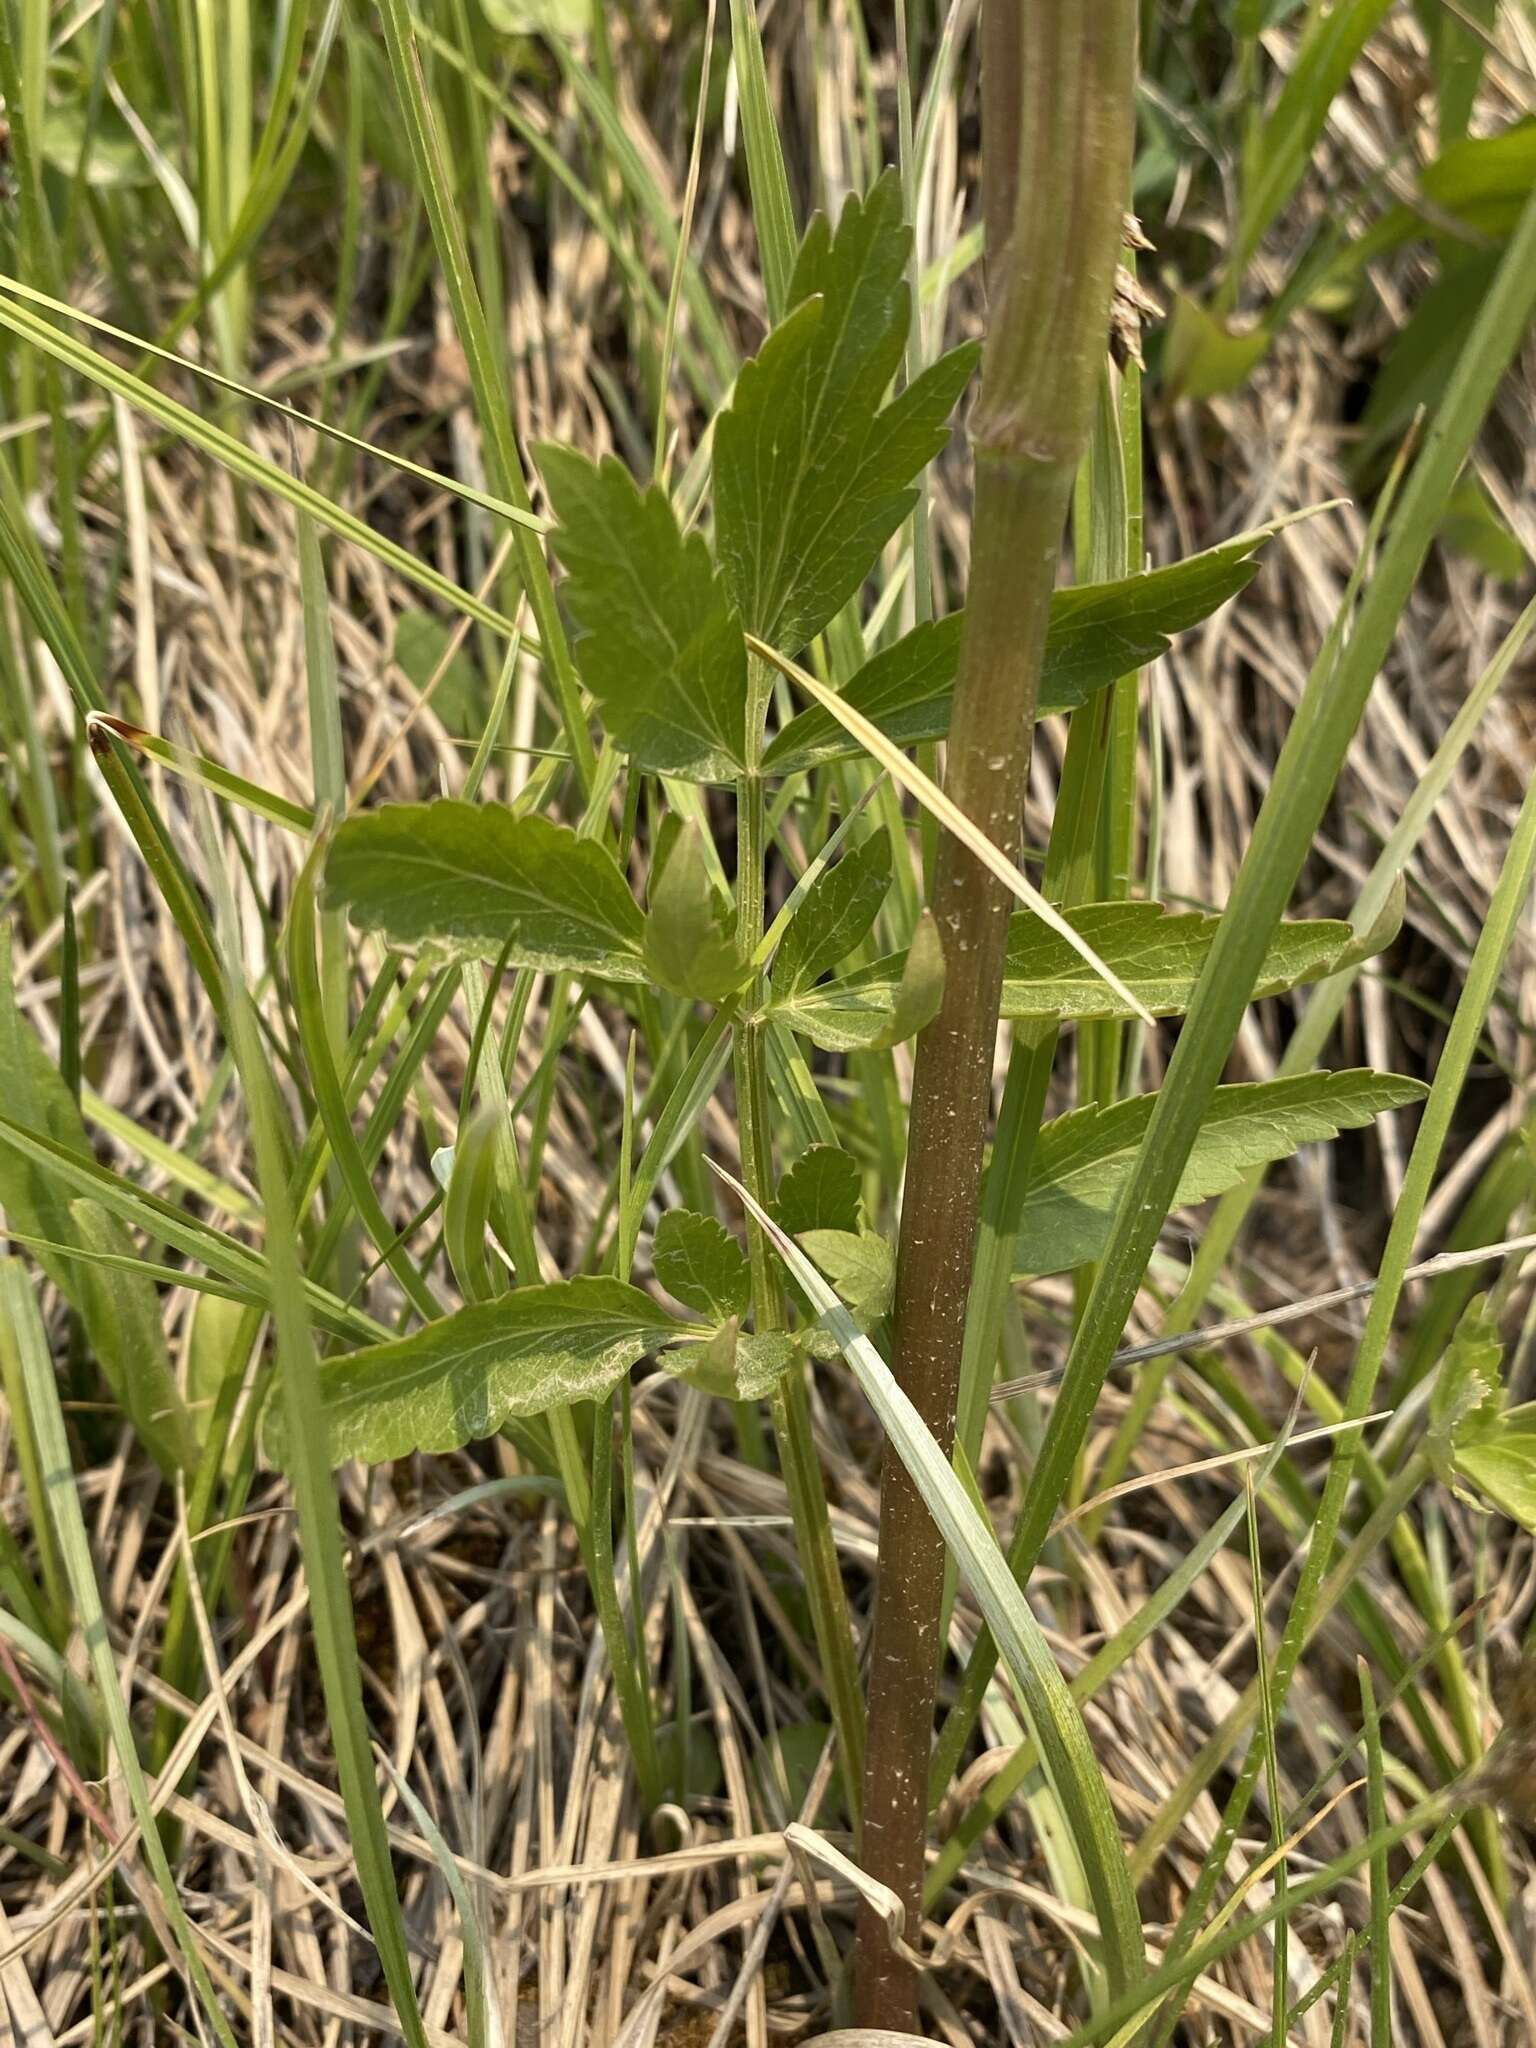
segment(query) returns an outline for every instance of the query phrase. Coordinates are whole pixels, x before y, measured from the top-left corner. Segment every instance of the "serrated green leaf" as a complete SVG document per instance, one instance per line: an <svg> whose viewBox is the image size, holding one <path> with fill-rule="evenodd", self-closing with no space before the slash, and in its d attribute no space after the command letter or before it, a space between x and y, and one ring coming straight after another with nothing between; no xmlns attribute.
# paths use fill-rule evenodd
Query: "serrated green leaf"
<svg viewBox="0 0 1536 2048"><path fill-rule="evenodd" d="M703 836L696 821L688 818L674 837L652 891L641 953L648 976L673 993L715 1003L740 986L750 970L737 945L737 921L734 907L716 886L705 858Z"/></svg>
<svg viewBox="0 0 1536 2048"><path fill-rule="evenodd" d="M1457 1448L1454 1459L1455 1470L1474 1485L1500 1512L1530 1529L1536 1530L1536 1403L1509 1411L1485 1434L1465 1442Z"/></svg>
<svg viewBox="0 0 1536 2048"><path fill-rule="evenodd" d="M716 545L721 568L745 627L777 646L796 652L824 627L865 580L882 547L912 510L914 477L941 451L950 414L974 367L976 350L964 347L939 360L882 410L882 400L902 361L909 325L907 270L910 234L903 221L900 179L887 171L865 197L849 197L834 234L824 216L814 218L801 245L788 296L790 311L739 375L732 404L716 423L714 449Z"/></svg>
<svg viewBox="0 0 1536 2048"><path fill-rule="evenodd" d="M563 595L580 632L575 649L578 666L615 744L645 769L696 781L731 782L747 767L747 668L740 624L700 534L681 535L670 501L658 486L641 491L627 470L611 455L598 464L563 447L543 443L535 453L559 523L551 540L566 570Z"/></svg>
<svg viewBox="0 0 1536 2048"><path fill-rule="evenodd" d="M494 1301L470 1306L403 1339L327 1360L321 1368L320 1387L332 1466L353 1458L379 1463L420 1450L445 1452L494 1434L510 1419L539 1415L554 1407L603 1397L641 1356L678 1334L679 1324L640 1290L609 1276L579 1276L568 1281L526 1286ZM283 1463L281 1416L269 1408L265 1442L270 1455Z"/></svg>
<svg viewBox="0 0 1536 2048"><path fill-rule="evenodd" d="M549 970L565 968L624 983L646 979L641 950L644 920L615 861L598 843L539 816L517 817L500 806L444 799L428 804L389 805L348 819L338 828L326 857L324 907L346 909L354 923L408 947L431 942L459 955L496 959L510 939L509 963Z"/></svg>
<svg viewBox="0 0 1536 2048"><path fill-rule="evenodd" d="M828 1051L881 1050L909 1039L934 1018L942 998L944 965L941 945L931 913L923 911L909 952L879 961L848 976L805 989L791 999L774 1003L768 1013Z"/></svg>
<svg viewBox="0 0 1536 2048"><path fill-rule="evenodd" d="M1088 906L1070 914L1070 923L1155 1015L1179 1015L1186 1009L1221 920L1201 912L1171 913L1152 902ZM1009 1019L1115 1017L1129 1014L1112 989L1086 969L1080 955L1028 911L1011 919L1002 1012ZM1277 994L1335 972L1389 943L1396 927L1384 926L1362 940L1343 920L1307 920L1279 924L1273 933L1250 999Z"/></svg>
<svg viewBox="0 0 1536 2048"><path fill-rule="evenodd" d="M1501 1408L1503 1343L1496 1324L1487 1311L1487 1295L1479 1294L1464 1309L1431 1392L1428 1413L1429 1430L1443 1433L1451 1444L1460 1436L1476 1436L1497 1423Z"/></svg>
<svg viewBox="0 0 1536 2048"><path fill-rule="evenodd" d="M1289 1156L1302 1144L1333 1138L1340 1130L1362 1126L1387 1111L1424 1098L1426 1087L1415 1080L1360 1069L1218 1088L1177 1186L1175 1207L1225 1192L1251 1167ZM1023 1205L1014 1256L1015 1271L1034 1274L1065 1270L1096 1261L1106 1244L1117 1203L1149 1125L1156 1097L1144 1094L1104 1107L1092 1106L1047 1123L1039 1134L1030 1186Z"/></svg>
<svg viewBox="0 0 1536 2048"><path fill-rule="evenodd" d="M799 1233L799 1243L833 1284L862 1327L868 1328L886 1315L894 1298L896 1275L895 1247L884 1237L869 1231L815 1229Z"/></svg>
<svg viewBox="0 0 1536 2048"><path fill-rule="evenodd" d="M667 1211L658 1224L653 1242L652 1263L657 1282L678 1300L702 1313L722 1321L745 1314L750 1298L750 1269L745 1251L718 1219L684 1210Z"/></svg>
<svg viewBox="0 0 1536 2048"><path fill-rule="evenodd" d="M773 988L787 999L814 983L860 945L870 931L888 893L892 873L889 837L882 832L871 835L818 877L788 927L774 960Z"/></svg>
<svg viewBox="0 0 1536 2048"><path fill-rule="evenodd" d="M834 1145L812 1145L798 1157L779 1182L772 1209L774 1219L785 1232L796 1238L813 1229L856 1232L860 1229L861 1177L857 1160Z"/></svg>
<svg viewBox="0 0 1536 2048"><path fill-rule="evenodd" d="M1277 529L1271 525L1166 567L1110 582L1066 587L1053 593L1038 705L1041 716L1075 709L1095 692L1167 652L1172 636L1195 626L1244 589L1258 571L1257 551ZM948 731L964 616L956 612L942 620L920 625L866 663L842 692L847 701L901 747L944 737ZM791 720L765 750L765 771L783 775L860 752L859 746L827 708L814 705Z"/></svg>
<svg viewBox="0 0 1536 2048"><path fill-rule="evenodd" d="M798 1347L795 1338L784 1332L743 1333L738 1318L731 1316L705 1344L676 1346L663 1355L663 1368L710 1397L751 1402L767 1398L797 1356Z"/></svg>
<svg viewBox="0 0 1536 2048"><path fill-rule="evenodd" d="M1170 913L1154 902L1088 905L1066 916L1093 952L1108 965L1155 1016L1179 1015L1186 1009L1221 920L1206 912ZM1123 1018L1132 1014L1119 995L1087 966L1081 955L1030 911L1012 917L1000 1015L1013 1021L1063 1021L1092 1018ZM775 1005L774 1015L817 1044L836 1051L869 1044L893 1019L908 956L892 955L854 973L801 992L791 1001ZM1386 920L1362 938L1344 921L1312 920L1280 924L1271 938L1253 1000L1316 981L1384 948L1395 934L1396 923Z"/></svg>

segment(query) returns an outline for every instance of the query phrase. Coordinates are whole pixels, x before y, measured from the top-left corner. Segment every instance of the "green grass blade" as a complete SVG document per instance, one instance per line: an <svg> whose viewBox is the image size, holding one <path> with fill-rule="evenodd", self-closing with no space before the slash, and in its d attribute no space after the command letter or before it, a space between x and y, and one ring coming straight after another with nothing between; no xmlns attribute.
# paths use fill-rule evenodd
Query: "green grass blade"
<svg viewBox="0 0 1536 2048"><path fill-rule="evenodd" d="M767 73L754 0L731 0L732 56L740 102L741 127L746 150L754 221L756 227L770 321L778 322L786 311L798 242L784 156Z"/></svg>
<svg viewBox="0 0 1536 2048"><path fill-rule="evenodd" d="M257 1180L266 1216L267 1278L277 1361L277 1390L285 1419L289 1475L298 1515L301 1551L311 1599L310 1617L356 1873L389 1991L409 2048L427 2048L370 1745L339 1505L329 1466L317 1360L290 1196L276 1089L243 971L234 908L227 878L207 835L217 899L232 1047L247 1101Z"/></svg>
<svg viewBox="0 0 1536 2048"><path fill-rule="evenodd" d="M112 393L216 460L235 475L310 513L318 524L358 546L449 605L498 633L511 634L512 622L442 574L410 550L374 530L356 516L268 460L229 433L0 294L0 327L74 370L86 380Z"/></svg>
<svg viewBox="0 0 1536 2048"><path fill-rule="evenodd" d="M1393 2048L1392 2015L1392 1971L1390 1947L1390 1883L1387 1853L1384 1845L1374 1850L1370 1858L1371 2008L1371 2048ZM1363 1658L1358 1661L1367 1770L1367 1820L1371 1836L1378 1838L1385 1834L1387 1819L1381 1726L1369 1667Z"/></svg>
<svg viewBox="0 0 1536 2048"><path fill-rule="evenodd" d="M526 512L532 509L513 430L510 400L498 368L497 354L473 273L438 122L430 97L405 0L380 0L380 13L396 94L473 389L490 472L498 493ZM566 740L584 792L592 787L597 764L580 689L557 606L548 563L536 538L522 525L514 528L517 559L551 675Z"/></svg>
<svg viewBox="0 0 1536 2048"><path fill-rule="evenodd" d="M19 1353L27 1410L36 1434L58 1546L114 1753L122 1772L143 1848L175 1937L181 1962L222 2048L235 2048L235 2038L223 2013L183 1905L160 1834L113 1655L81 1506L53 1367L29 1278L19 1260L0 1260L0 1314L9 1325Z"/></svg>

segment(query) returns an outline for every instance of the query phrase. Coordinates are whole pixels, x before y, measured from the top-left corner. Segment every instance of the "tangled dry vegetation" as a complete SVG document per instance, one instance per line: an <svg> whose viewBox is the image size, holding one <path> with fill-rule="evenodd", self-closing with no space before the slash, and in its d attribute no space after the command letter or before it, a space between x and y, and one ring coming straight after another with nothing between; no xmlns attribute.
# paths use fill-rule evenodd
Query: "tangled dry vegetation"
<svg viewBox="0 0 1536 2048"><path fill-rule="evenodd" d="M653 1664L692 1716L686 1803L644 1826L570 1525L502 1440L451 1456L341 1471L368 1707L387 1765L384 1800L431 2039L463 2039L466 1902L484 1939L503 2038L561 2048L708 2048L795 2038L828 2024L852 1894L836 1868L785 1848L798 1815L846 1847L846 1815L803 1698L812 1658L782 1483L740 1457L728 1409L658 1372L633 1388L639 1557ZM87 1381L65 1382L114 1657L136 1714L168 1713L181 1745L158 1780L178 1887L244 2037L331 2046L394 2038L358 1905L285 1484L263 1475L233 1540L235 1613L202 1617L207 1688L193 1708L154 1675L170 1575L185 1536L177 1501ZM1364 541L1349 459L1358 394L1425 279L1412 252L1380 266L1377 311L1348 329L1304 311L1243 388L1208 405L1148 400L1148 553L1162 562L1302 507L1242 600L1175 645L1149 676L1148 798L1160 776L1158 867L1166 901L1223 903L1308 668ZM87 575L118 579L103 679L129 678L150 727L297 802L309 799L304 620L287 509L93 397L78 420L106 432L82 499ZM258 1213L245 1115L186 951L111 804L81 757L56 676L34 708L38 744L93 846L74 916L91 935L79 994L91 1117L104 1156L238 1229ZM0 2038L28 2045L190 2039L123 1786L84 1782L0 1645ZM649 464L628 281L609 242L533 153L593 164L577 80L535 54L511 95L528 134L495 123L484 165L499 228L517 429ZM344 333L333 326L335 166L319 155L267 230L254 269L249 360L262 389L309 405L332 379L369 380L360 433L474 482L483 478L462 360L440 291L410 300L410 320L378 348L400 264L398 185L365 163L358 266ZM1175 1918L1215 1831L1225 1770L1208 1787L1186 1775L1254 1670L1253 1586L1239 1551L1226 1551L1084 1710L1124 1834L1134 1846L1185 1787L1140 1893L1150 1941ZM1461 760L1412 870L1401 938L1349 1002L1339 1063L1429 1075L1532 767L1530 671L1516 672ZM1519 586L1445 550L1435 556L1378 683L1297 911L1343 916L1470 683L1518 610ZM913 1938L932 1957L931 2026L954 2043L1064 2039L1082 1911L1065 1903L1017 1801ZM328 558L350 793L403 798L459 788L467 761L460 669L421 598L385 565L338 546ZM1521 1638L1536 1604L1533 1540L1444 1491L1425 1496L1422 1537L1437 1603L1428 1611L1381 1552L1365 1576L1411 1675L1387 1707L1390 1812L1442 1779L1445 1708L1421 1677L1454 1620L1470 1647L1477 1711L1489 1740L1498 1726L1490 1659ZM1482 2048L1536 2038L1536 1903L1518 1812L1504 1834L1510 1898L1501 1902L1473 1856L1431 1866L1392 1930L1403 2039ZM1408 1130L1389 1118L1273 1177L1216 1304L1236 1318L1368 1280L1400 1184ZM778 3L764 18L768 60L793 183L834 208L873 154L894 152L894 48L865 49L848 10ZM1127 1623L1240 1484L1233 1469L1163 1473L1111 1509L1092 1543L1069 1531L1035 1579L1052 1648L1069 1678ZM1469 1198L1481 1199L1474 1242L1528 1227L1533 948L1517 941L1419 1256L1453 1244ZM1260 254L1256 290L1285 276L1320 217L1384 178L1391 186L1424 118L1422 30L1398 10L1335 103L1307 180ZM538 1210L550 1272L572 1270L608 1217L627 1046L622 1019L589 1002L558 1059ZM1293 1874L1322 1865L1367 1829L1352 1699L1357 1618L1342 1607L1299 1672L1281 1748ZM699 25L685 10L614 25L624 132L680 212L698 79ZM694 246L725 332L751 348L764 318L734 104L703 153ZM453 1130L472 1024L461 1005L401 1108L374 1174L380 1203L403 1226L433 1193L430 1158ZM815 1420L855 1612L866 1615L877 1524L874 1428L849 1384L823 1370ZM363 456L345 462L347 502L452 579L479 586L490 550L459 504ZM1286 1413L1300 1359L1335 1379L1364 1313L1360 1297L1231 1341L1220 1365L1265 1426ZM973 7L962 2L918 222L925 272L974 220ZM1171 1376L1136 1453L1143 1474L1206 1460L1229 1446L1233 1410L1199 1371ZM1533 546L1534 356L1505 381L1479 473L1508 526ZM1256 1939L1228 1956L1197 1988L1186 2039L1245 2043L1268 2035L1272 1961ZM242 942L251 963L267 960L305 843L253 815L240 820ZM1536 43L1518 7L1501 12L1477 121L1489 128L1530 109ZM1160 197L1149 285L1225 233L1217 185ZM983 1481L1005 1523L1048 1386L993 1411ZM1071 1282L1042 1283L1006 1335L1023 1373L1047 1372L1065 1347ZM1290 1974L1299 1995L1358 1924L1363 1888L1291 1923ZM685 312L670 430L685 475L716 374ZM19 942L17 984L25 1014L57 1052L56 921ZM487 792L514 794L534 770L535 669L520 675ZM940 467L932 534L947 580L958 581L968 548L963 442ZM240 434L279 465L336 461L282 416L230 400ZM1006 1695L995 1691L957 1801L976 1793L1020 1739ZM1243 1031L1234 1078L1272 1073L1290 1028L1282 1003L1256 1006ZM174 1355L216 1341L220 1303L183 1291L166 1297ZM980 330L980 266L965 269L927 309L951 336ZM167 772L146 770L191 865L199 865L194 806ZM529 1008L510 1081L514 1099L541 1070L547 988ZM1049 818L1061 736L1047 727L1036 755L1032 813ZM706 1115L706 1152L735 1166L736 1127L723 1087ZM1267 1524L1264 1565L1270 1599L1282 1597L1297 1543ZM1175 1286L1198 1222L1173 1219L1154 1278ZM115 287L97 263L73 280L80 304L121 318ZM625 210L625 233L664 294L667 265L648 224ZM1229 1869L1234 1879L1264 1853L1261 1797ZM25 1542L27 1504L8 1456L0 1507ZM1117 1375L1099 1413L1100 1447L1124 1413L1130 1381ZM1530 1297L1517 1265L1500 1284L1516 1330ZM1523 1335L1511 1377L1530 1396L1531 1345ZM1329 2039L1323 2005L1289 2039ZM1125 1342L1158 1333L1159 1299ZM1435 1305L1417 1282L1404 1323Z"/></svg>

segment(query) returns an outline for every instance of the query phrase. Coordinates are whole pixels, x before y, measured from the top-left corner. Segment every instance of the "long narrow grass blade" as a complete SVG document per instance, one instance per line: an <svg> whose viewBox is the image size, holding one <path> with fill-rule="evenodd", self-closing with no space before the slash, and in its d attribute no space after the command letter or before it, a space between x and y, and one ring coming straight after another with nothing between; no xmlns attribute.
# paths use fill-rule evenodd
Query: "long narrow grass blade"
<svg viewBox="0 0 1536 2048"><path fill-rule="evenodd" d="M746 148L754 223L756 227L770 319L775 323L785 314L797 247L793 207L771 90L769 85L756 10L756 0L731 0L733 62L740 101L741 123Z"/></svg>
<svg viewBox="0 0 1536 2048"><path fill-rule="evenodd" d="M405 0L380 0L379 11L400 111L474 393L491 478L500 494L524 510L531 509L512 422L512 411L483 304L473 274L453 182ZM557 605L547 559L537 538L523 525L514 530L519 567L549 669L568 746L584 793L593 786L596 760L580 688Z"/></svg>
<svg viewBox="0 0 1536 2048"><path fill-rule="evenodd" d="M179 1894L153 1810L112 1649L74 1474L53 1365L29 1278L18 1260L0 1260L0 1313L12 1331L19 1354L27 1408L38 1443L54 1531L103 1714L145 1852L178 1947L180 1961L223 2048L235 2048L235 2040L220 2005Z"/></svg>
<svg viewBox="0 0 1536 2048"><path fill-rule="evenodd" d="M56 298L8 274L0 273L0 293L7 292L58 317L66 318L202 380L245 401L272 410L295 425L386 465L508 522L538 533L547 532L550 522L532 510L411 460L386 444L366 441L321 417L307 413L259 386L251 385L165 347L144 340L83 309ZM134 381L141 390L148 388L135 374Z"/></svg>
<svg viewBox="0 0 1536 2048"><path fill-rule="evenodd" d="M229 472L309 512L318 524L369 553L412 582L496 632L510 635L512 623L495 609L479 601L423 559L267 459L227 432L0 294L0 327L65 365L90 382L114 394L222 464Z"/></svg>
<svg viewBox="0 0 1536 2048"><path fill-rule="evenodd" d="M405 1927L395 1881L367 1726L355 1620L346 1568L339 1504L329 1465L314 1343L289 1189L276 1091L243 970L232 895L211 831L205 834L215 891L233 1051L247 1101L257 1181L265 1211L269 1297L277 1359L277 1396L282 1405L315 1647L357 1876L389 1991L409 2048L428 2048L415 1992Z"/></svg>

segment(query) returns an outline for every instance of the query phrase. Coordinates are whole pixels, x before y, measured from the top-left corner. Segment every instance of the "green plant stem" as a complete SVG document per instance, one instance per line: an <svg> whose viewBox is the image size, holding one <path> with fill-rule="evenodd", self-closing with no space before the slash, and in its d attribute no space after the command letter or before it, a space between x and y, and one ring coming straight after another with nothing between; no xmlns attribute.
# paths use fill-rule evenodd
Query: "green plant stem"
<svg viewBox="0 0 1536 2048"><path fill-rule="evenodd" d="M966 626L949 740L946 791L993 842L1011 854L1018 847L1050 596L1074 477L1089 434L1128 178L1137 19L1131 0L1092 0L1067 11L1042 0L990 0L983 13L983 74L989 112L1017 100L1019 122L995 124L985 138L987 187L1017 193L1005 254L992 271L995 308L973 436L977 471ZM952 1445L1009 910L1007 893L949 834L939 848L932 901L947 965L942 1009L918 1043L898 1266L894 1361L897 1378L944 1451ZM945 1556L943 1543L914 1482L888 1445L882 1464L879 1575L871 1666L862 1848L863 1866L902 1899L913 1927L919 1924ZM863 2026L910 2029L915 2018L915 1974L891 1947L880 1915L861 1909L855 1967L857 2016Z"/></svg>
<svg viewBox="0 0 1536 2048"><path fill-rule="evenodd" d="M832 1532L824 1479L815 1447L812 1414L804 1362L795 1362L784 1376L770 1404L828 1702L847 1786L859 1787L864 1755L864 1717L851 1619ZM762 1024L752 1015L756 985L748 991L733 1037L733 1062L743 1183L756 1201L769 1207L773 1192L768 1080ZM739 949L748 957L757 951L763 935L764 800L761 776L744 776L738 785L737 907ZM778 1273L767 1239L755 1221L747 1220L754 1322L759 1333L787 1327ZM759 662L752 663L755 700L748 732L759 734L770 683Z"/></svg>
<svg viewBox="0 0 1536 2048"><path fill-rule="evenodd" d="M590 1494L585 1524L577 1523L600 1621L613 1670L623 1723L631 1747L642 1798L649 1813L661 1803L663 1788L655 1741L651 1702L642 1667L636 1656L636 1641L626 1626L618 1595L613 1544L613 1400L596 1404L593 1429ZM570 1483L569 1469L579 1465L579 1452L573 1457L575 1434L569 1409L552 1410L550 1420L568 1490ZM632 1574L629 1593L638 1624L642 1595L640 1578Z"/></svg>
<svg viewBox="0 0 1536 2048"><path fill-rule="evenodd" d="M1384 1845L1375 1850L1370 1858L1371 1938L1371 2048L1392 2048L1391 2008L1392 1966L1390 1951L1390 1882L1387 1851ZM1381 1725L1368 1663L1363 1658L1358 1662L1368 1775L1367 1822L1371 1837L1380 1837L1385 1831L1387 1819Z"/></svg>

